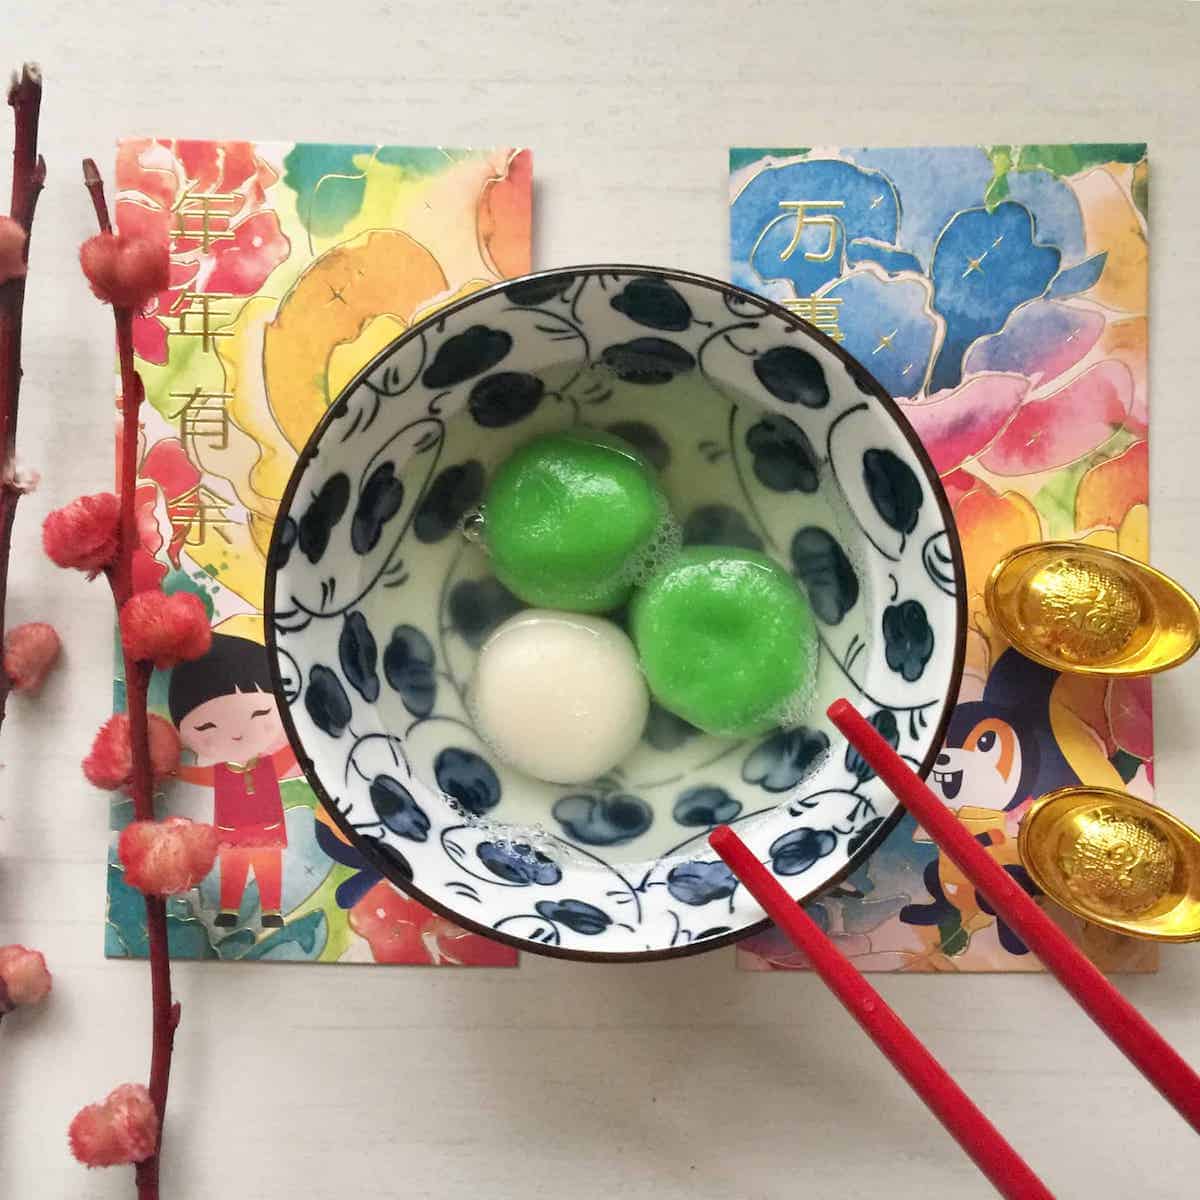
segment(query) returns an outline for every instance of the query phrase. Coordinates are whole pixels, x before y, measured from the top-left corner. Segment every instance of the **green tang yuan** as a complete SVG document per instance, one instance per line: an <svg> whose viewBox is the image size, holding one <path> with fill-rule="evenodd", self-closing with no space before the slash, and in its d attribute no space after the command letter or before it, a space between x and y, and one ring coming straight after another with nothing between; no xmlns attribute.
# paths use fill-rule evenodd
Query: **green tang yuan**
<svg viewBox="0 0 1200 1200"><path fill-rule="evenodd" d="M535 606L596 614L616 608L628 598L637 577L669 542L675 525L652 468L634 449L616 437L586 428L538 437L518 449L497 468L482 503L482 538L497 578L522 600Z"/></svg>
<svg viewBox="0 0 1200 1200"><path fill-rule="evenodd" d="M813 616L804 593L786 571L761 554L734 548L697 547L684 550L673 562L655 574L637 595L632 608L632 633L650 689L660 704L708 733L746 737L787 721L809 692L816 671L818 642Z"/></svg>

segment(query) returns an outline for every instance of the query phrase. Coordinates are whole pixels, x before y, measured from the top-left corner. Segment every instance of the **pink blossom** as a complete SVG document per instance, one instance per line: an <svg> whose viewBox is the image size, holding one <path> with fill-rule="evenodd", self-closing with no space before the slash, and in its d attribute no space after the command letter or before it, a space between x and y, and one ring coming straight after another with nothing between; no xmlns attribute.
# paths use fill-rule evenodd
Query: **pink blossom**
<svg viewBox="0 0 1200 1200"><path fill-rule="evenodd" d="M0 1014L10 1011L16 1007L41 1003L51 992L52 980L42 953L18 944L10 944L0 948Z"/></svg>
<svg viewBox="0 0 1200 1200"><path fill-rule="evenodd" d="M118 856L125 869L125 882L145 893L165 896L183 892L197 885L211 870L218 850L218 835L215 827L180 817L170 817L160 821L135 821L126 826L119 839Z"/></svg>
<svg viewBox="0 0 1200 1200"><path fill-rule="evenodd" d="M89 1167L95 1167L137 1163L149 1158L155 1151L159 1126L158 1116L148 1090L142 1084L123 1084L114 1089L102 1102L88 1105L77 1113L70 1124L68 1136L72 1153L77 1160Z"/></svg>
<svg viewBox="0 0 1200 1200"><path fill-rule="evenodd" d="M134 660L152 662L157 669L167 669L181 662L204 656L211 644L211 631L204 605L195 594L183 590L168 596L156 590L135 593L122 607L120 617L122 642L127 654Z"/></svg>
<svg viewBox="0 0 1200 1200"><path fill-rule="evenodd" d="M43 548L48 557L60 567L78 569L92 575L114 563L119 545L120 527L120 501L114 493L101 493L80 497L64 507L50 513L42 525Z"/></svg>
<svg viewBox="0 0 1200 1200"><path fill-rule="evenodd" d="M3 649L3 668L13 691L32 694L38 691L60 656L61 642L53 626L43 622L31 622L14 627L5 634Z"/></svg>
<svg viewBox="0 0 1200 1200"><path fill-rule="evenodd" d="M129 787L133 770L129 718L125 713L112 715L98 732L88 755L83 762L83 773L94 786L107 790ZM148 724L150 757L153 777L156 781L176 772L179 763L180 743L178 734L173 724L156 714L149 714Z"/></svg>
<svg viewBox="0 0 1200 1200"><path fill-rule="evenodd" d="M158 293L167 287L169 280L169 255L166 241L102 232L84 242L80 250L80 264L91 288L97 298L118 308L141 310Z"/></svg>

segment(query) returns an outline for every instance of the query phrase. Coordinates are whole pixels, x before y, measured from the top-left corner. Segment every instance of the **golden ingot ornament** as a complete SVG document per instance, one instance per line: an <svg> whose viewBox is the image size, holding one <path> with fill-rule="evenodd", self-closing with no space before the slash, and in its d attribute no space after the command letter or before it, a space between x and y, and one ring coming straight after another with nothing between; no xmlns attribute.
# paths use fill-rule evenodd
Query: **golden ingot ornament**
<svg viewBox="0 0 1200 1200"><path fill-rule="evenodd" d="M1063 907L1094 924L1139 938L1169 942L1200 941L1200 835L1163 809L1111 788L1067 787L1050 793L1035 802L1022 821L1018 844L1022 862L1040 888Z"/></svg>
<svg viewBox="0 0 1200 1200"><path fill-rule="evenodd" d="M1046 542L1020 547L995 564L984 593L988 614L1009 642L1026 656L1056 671L1109 676L1138 676L1160 672L1186 661L1200 646L1200 605L1171 578L1139 561L1116 552L1074 542Z"/></svg>

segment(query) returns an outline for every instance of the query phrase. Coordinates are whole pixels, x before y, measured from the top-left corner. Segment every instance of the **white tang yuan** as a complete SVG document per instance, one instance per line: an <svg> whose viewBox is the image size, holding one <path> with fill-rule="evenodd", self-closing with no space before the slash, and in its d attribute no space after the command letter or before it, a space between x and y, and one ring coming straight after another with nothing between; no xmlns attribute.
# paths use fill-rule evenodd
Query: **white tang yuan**
<svg viewBox="0 0 1200 1200"><path fill-rule="evenodd" d="M631 640L615 625L606 619L552 610L529 609L507 620L492 633L481 649L470 689L470 703L478 732L504 760L533 777L556 783L577 783L593 779L615 766L634 748L640 738L648 713L648 693Z"/></svg>

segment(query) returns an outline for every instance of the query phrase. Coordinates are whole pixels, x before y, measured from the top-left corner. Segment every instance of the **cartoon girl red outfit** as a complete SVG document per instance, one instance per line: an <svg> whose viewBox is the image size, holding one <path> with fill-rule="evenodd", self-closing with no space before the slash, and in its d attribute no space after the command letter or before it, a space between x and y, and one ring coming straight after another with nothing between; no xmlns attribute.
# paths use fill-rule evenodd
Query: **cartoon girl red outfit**
<svg viewBox="0 0 1200 1200"><path fill-rule="evenodd" d="M264 926L283 923L280 917L282 877L282 852L287 843L279 779L296 761L289 745L272 755L243 765L230 762L204 766L183 766L178 774L186 781L214 787L214 823L220 836L220 909L217 924L230 923L229 914L236 918L251 868L258 883Z"/></svg>
<svg viewBox="0 0 1200 1200"><path fill-rule="evenodd" d="M203 658L178 665L172 673L169 691L169 708L185 747L196 755L196 765L183 765L178 772L184 781L214 788L214 823L220 836L220 910L215 923L219 926L235 926L251 870L257 883L264 927L281 927L282 862L287 836L279 780L298 769L270 685L264 647L246 638L214 633L210 651Z"/></svg>

